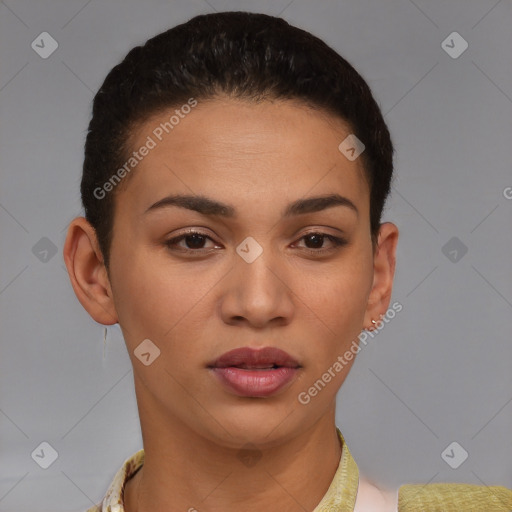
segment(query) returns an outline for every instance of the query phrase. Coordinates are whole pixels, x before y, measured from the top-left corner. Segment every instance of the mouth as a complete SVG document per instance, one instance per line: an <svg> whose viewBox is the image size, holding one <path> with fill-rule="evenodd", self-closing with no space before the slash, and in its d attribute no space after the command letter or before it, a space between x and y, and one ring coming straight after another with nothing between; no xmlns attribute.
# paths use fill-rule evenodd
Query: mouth
<svg viewBox="0 0 512 512"><path fill-rule="evenodd" d="M286 352L280 349L272 347L267 347L260 349L254 349L246 347L229 351L221 356L208 366L214 368L220 368L235 367L243 369L269 369L281 367L296 368L300 366L296 360Z"/></svg>
<svg viewBox="0 0 512 512"><path fill-rule="evenodd" d="M248 347L244 347L227 352L207 366L219 380L226 390L239 396L250 397L267 397L275 394L292 381L301 367L297 360L282 350L272 347L267 347L257 350Z"/></svg>

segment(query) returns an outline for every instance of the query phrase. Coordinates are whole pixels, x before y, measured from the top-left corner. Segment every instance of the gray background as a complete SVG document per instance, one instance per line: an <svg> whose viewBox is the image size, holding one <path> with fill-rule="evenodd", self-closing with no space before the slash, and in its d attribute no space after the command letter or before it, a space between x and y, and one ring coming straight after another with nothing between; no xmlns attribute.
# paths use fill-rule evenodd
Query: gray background
<svg viewBox="0 0 512 512"><path fill-rule="evenodd" d="M225 10L249 10L281 15L287 20L318 35L355 65L369 82L388 122L397 150L396 179L384 218L397 224L401 232L393 298L404 308L361 352L340 393L337 420L363 473L383 484L395 486L408 482L461 482L512 486L512 345L511 341L512 273L512 188L512 82L512 3L508 0L451 0L268 1L8 0L0 1L0 162L1 178L0 201L1 250L0 289L2 351L0 361L0 511L81 511L99 501L123 460L142 446L130 363L118 326L109 327L104 347L102 326L91 320L74 295L61 256L68 222L81 212L79 192L84 139L93 95L110 69L136 44L197 14ZM440 455L455 440L470 454L464 463L453 470ZM48 469L42 469L30 455L45 440L60 455ZM44 60L30 45L45 30L59 43L56 51ZM470 44L458 58L451 58L441 44L455 30ZM452 461L461 457L461 448L454 449Z"/></svg>

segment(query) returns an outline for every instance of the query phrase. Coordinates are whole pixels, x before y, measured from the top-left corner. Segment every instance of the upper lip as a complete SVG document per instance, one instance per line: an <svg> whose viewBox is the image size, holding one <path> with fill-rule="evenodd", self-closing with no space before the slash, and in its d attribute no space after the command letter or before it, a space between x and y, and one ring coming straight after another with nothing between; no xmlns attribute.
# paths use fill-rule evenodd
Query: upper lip
<svg viewBox="0 0 512 512"><path fill-rule="evenodd" d="M274 366L297 368L300 366L296 360L286 352L280 349L273 347L267 347L259 349L255 349L248 347L244 347L231 350L223 354L212 363L208 365L209 367L222 368L230 367L251 368L270 368Z"/></svg>

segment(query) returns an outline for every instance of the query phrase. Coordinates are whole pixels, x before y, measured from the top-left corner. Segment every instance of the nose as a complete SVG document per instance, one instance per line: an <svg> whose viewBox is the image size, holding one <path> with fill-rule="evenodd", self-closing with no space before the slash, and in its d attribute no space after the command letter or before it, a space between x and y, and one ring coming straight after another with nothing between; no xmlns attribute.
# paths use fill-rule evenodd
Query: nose
<svg viewBox="0 0 512 512"><path fill-rule="evenodd" d="M292 267L284 261L283 256L264 249L260 244L261 252L255 259L245 257L245 253L241 249L249 248L249 252L255 248L241 244L236 255L232 269L223 281L223 287L221 299L221 314L224 322L231 325L237 325L246 324L254 328L262 329L269 325L285 325L291 322L295 308L292 278Z"/></svg>

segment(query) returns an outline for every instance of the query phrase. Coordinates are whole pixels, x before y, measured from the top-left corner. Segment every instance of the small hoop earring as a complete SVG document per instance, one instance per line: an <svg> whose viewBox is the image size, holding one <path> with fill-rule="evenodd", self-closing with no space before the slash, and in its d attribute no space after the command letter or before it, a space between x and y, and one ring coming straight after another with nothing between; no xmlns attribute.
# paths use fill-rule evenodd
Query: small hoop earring
<svg viewBox="0 0 512 512"><path fill-rule="evenodd" d="M377 321L376 321L372 319L371 322L373 325L368 328L367 330L370 331L374 331L377 327L376 328L377 324Z"/></svg>

